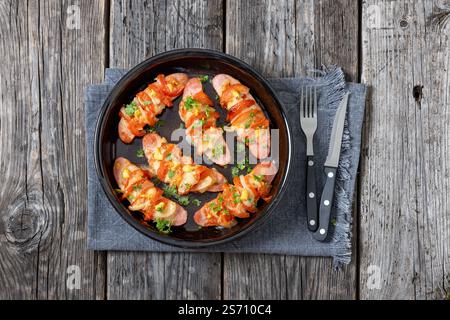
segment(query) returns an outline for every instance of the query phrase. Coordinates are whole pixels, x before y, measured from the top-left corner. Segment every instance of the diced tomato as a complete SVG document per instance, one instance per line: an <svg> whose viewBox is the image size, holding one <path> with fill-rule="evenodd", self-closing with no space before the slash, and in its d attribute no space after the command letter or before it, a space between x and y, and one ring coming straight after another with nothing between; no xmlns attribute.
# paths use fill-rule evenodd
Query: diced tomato
<svg viewBox="0 0 450 320"><path fill-rule="evenodd" d="M218 224L223 227L229 228L232 227L236 223L233 215L229 213L221 213L219 216L218 220Z"/></svg>
<svg viewBox="0 0 450 320"><path fill-rule="evenodd" d="M174 148L176 146L173 144L166 144L165 152L163 156L164 156L165 159L169 153L170 154Z"/></svg>
<svg viewBox="0 0 450 320"><path fill-rule="evenodd" d="M193 99L199 102L204 105L213 106L214 104L208 96L202 90L194 95Z"/></svg>
<svg viewBox="0 0 450 320"><path fill-rule="evenodd" d="M161 74L157 76L157 79L160 83L163 91L165 95L172 98L177 96L181 94L183 91L184 87L183 85L178 83L174 78L165 77L165 76ZM169 88L168 83L170 83L171 84L173 88L171 89Z"/></svg>
<svg viewBox="0 0 450 320"><path fill-rule="evenodd" d="M244 178L246 184L248 188L252 192L255 197L259 197L259 193L258 191L252 183L251 181L251 177L250 175L246 175Z"/></svg>
<svg viewBox="0 0 450 320"><path fill-rule="evenodd" d="M233 98L233 91L237 91L240 95L247 94L248 94L249 90L249 88L241 84L233 84L235 85L231 85L226 89L225 89L220 98L220 103L224 108L228 102Z"/></svg>
<svg viewBox="0 0 450 320"><path fill-rule="evenodd" d="M138 137L145 135L145 130L143 130L143 128L142 124L137 121L133 121L133 119L129 121L128 126L129 130L133 133L132 134Z"/></svg>
<svg viewBox="0 0 450 320"><path fill-rule="evenodd" d="M238 115L238 116L233 119L232 118L231 124L234 126L239 126L242 124L246 124L248 121L249 125L249 129L255 118L254 116L252 120L250 114L255 113L256 110L245 110L239 114Z"/></svg>
<svg viewBox="0 0 450 320"><path fill-rule="evenodd" d="M161 180L163 181L166 176L169 169L166 161L160 161L159 166L157 173L157 177Z"/></svg>
<svg viewBox="0 0 450 320"><path fill-rule="evenodd" d="M140 101L145 102L145 103L140 104L144 109L152 103L152 101L151 99L145 91L141 91L136 95Z"/></svg>
<svg viewBox="0 0 450 320"><path fill-rule="evenodd" d="M239 176L237 176L233 178L233 183L236 187L241 188L242 188L242 186Z"/></svg>
<svg viewBox="0 0 450 320"><path fill-rule="evenodd" d="M190 128L195 121L198 120L200 120L205 116L201 113L200 113L197 115L195 115L191 113L189 117L189 118L186 119L185 124L186 128Z"/></svg>
<svg viewBox="0 0 450 320"><path fill-rule="evenodd" d="M141 174L142 173L138 170L131 172L129 178L125 180L124 184L126 189L122 191L124 191L122 195L122 199L126 199L134 190L134 186L140 185L147 180L144 176L135 182L131 185L128 186L129 181L131 181L132 177L133 177L137 174Z"/></svg>
<svg viewBox="0 0 450 320"><path fill-rule="evenodd" d="M260 117L259 119L254 121L251 125L251 128L255 129L260 128L268 128L269 126L269 120L266 118Z"/></svg>
<svg viewBox="0 0 450 320"><path fill-rule="evenodd" d="M240 102L231 107L231 108L228 113L227 117L227 121L229 121L233 119L243 111L248 108L255 104L255 101L253 100L241 100Z"/></svg>
<svg viewBox="0 0 450 320"><path fill-rule="evenodd" d="M148 88L154 91L161 103L165 105L167 107L171 107L173 104L172 99L165 93L164 88L157 83L153 83L149 85Z"/></svg>
<svg viewBox="0 0 450 320"><path fill-rule="evenodd" d="M162 88L166 88L167 85L165 76L163 74L159 74L156 78L157 82L158 80Z"/></svg>

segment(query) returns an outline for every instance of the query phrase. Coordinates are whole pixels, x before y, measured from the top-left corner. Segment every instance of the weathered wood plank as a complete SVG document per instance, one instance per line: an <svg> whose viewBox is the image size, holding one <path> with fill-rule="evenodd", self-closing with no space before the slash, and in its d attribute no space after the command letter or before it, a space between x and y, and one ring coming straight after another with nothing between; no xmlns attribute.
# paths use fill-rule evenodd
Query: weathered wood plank
<svg viewBox="0 0 450 320"><path fill-rule="evenodd" d="M450 179L450 44L449 40L450 26L440 30L430 22L441 1L384 1L371 0L363 2L362 36L363 40L363 81L372 87L366 120L365 143L366 147L362 160L361 178L362 182L360 239L361 253L361 299L443 299L450 291L450 213L449 209Z"/></svg>
<svg viewBox="0 0 450 320"><path fill-rule="evenodd" d="M104 1L79 1L72 15L79 11L81 20L78 29L68 29L66 25L67 11L71 1L13 1L1 0L0 5L0 55L3 61L0 65L0 164L3 182L0 186L0 298L16 299L28 299L103 298L105 278L104 271L104 255L86 251L85 245L86 202L87 184L85 164L86 160L83 102L84 88L87 84L101 81L104 62ZM68 268L71 264L80 268L80 289L71 289L66 285Z"/></svg>
<svg viewBox="0 0 450 320"><path fill-rule="evenodd" d="M326 64L339 64L344 68L350 79L356 80L358 72L358 2L348 0L334 1L237 1L231 0L227 2L226 41L226 51L248 62L267 76L293 76L305 74L305 69ZM261 255L243 255L224 254L224 299L351 299L356 297L356 269L355 258L350 266L339 272L332 271L331 259Z"/></svg>
<svg viewBox="0 0 450 320"><path fill-rule="evenodd" d="M182 1L154 1L140 2L118 1L114 0L111 7L111 44L110 59L112 67L130 67L141 61L146 57L171 49L185 47L199 47L210 48L218 50L222 50L222 20L223 14L222 1L218 0ZM221 295L221 254L172 254L150 253L110 253L108 255L108 286L107 295L109 299L219 299Z"/></svg>

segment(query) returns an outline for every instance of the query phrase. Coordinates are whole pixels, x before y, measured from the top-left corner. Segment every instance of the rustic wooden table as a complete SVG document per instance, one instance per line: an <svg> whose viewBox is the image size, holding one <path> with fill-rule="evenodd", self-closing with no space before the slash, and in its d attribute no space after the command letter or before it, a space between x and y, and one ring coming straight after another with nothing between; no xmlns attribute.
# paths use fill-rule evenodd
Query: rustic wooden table
<svg viewBox="0 0 450 320"><path fill-rule="evenodd" d="M0 187L0 298L47 299L317 299L373 299L390 298L413 299L441 299L450 296L450 26L445 27L444 1L422 0L383 1L379 0L324 0L282 1L197 0L180 1L72 0L30 1L0 0L0 165L2 181ZM174 254L123 252L94 252L86 250L87 186L83 96L86 85L101 82L106 67L129 67L159 52L180 47L201 47L225 51L251 64L268 77L304 75L306 68L331 63L343 66L350 81L361 81L369 86L363 145L354 214L355 218L353 259L349 266L338 272L332 271L330 259L286 256L239 254ZM79 271L81 283L69 278Z"/></svg>

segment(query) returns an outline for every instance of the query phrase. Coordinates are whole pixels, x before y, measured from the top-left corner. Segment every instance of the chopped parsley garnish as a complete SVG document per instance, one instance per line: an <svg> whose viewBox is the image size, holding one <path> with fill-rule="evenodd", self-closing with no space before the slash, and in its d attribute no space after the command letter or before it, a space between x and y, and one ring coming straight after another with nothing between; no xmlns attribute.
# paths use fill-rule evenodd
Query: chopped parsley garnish
<svg viewBox="0 0 450 320"><path fill-rule="evenodd" d="M135 185L134 187L133 185L133 190L137 192L141 190L142 189L142 185Z"/></svg>
<svg viewBox="0 0 450 320"><path fill-rule="evenodd" d="M211 108L208 106L206 106L205 110L205 114L208 119L210 116Z"/></svg>
<svg viewBox="0 0 450 320"><path fill-rule="evenodd" d="M215 146L212 151L212 156L215 158L222 156L224 152L224 146L222 144L218 144L220 145Z"/></svg>
<svg viewBox="0 0 450 320"><path fill-rule="evenodd" d="M137 105L135 101L130 102L132 103L126 105L125 107L125 111L126 115L132 117L137 110L138 109Z"/></svg>
<svg viewBox="0 0 450 320"><path fill-rule="evenodd" d="M185 127L184 123L180 123L180 124L179 128L182 129L186 128Z"/></svg>
<svg viewBox="0 0 450 320"><path fill-rule="evenodd" d="M178 194L177 190L175 186L164 186L163 188L164 192L164 195L168 197L174 197L178 196Z"/></svg>
<svg viewBox="0 0 450 320"><path fill-rule="evenodd" d="M248 173L249 173L254 169L250 166L248 157L246 157L242 160L239 160L236 165L236 166L232 168L232 175L235 176L239 176L239 171L244 171L244 170Z"/></svg>
<svg viewBox="0 0 450 320"><path fill-rule="evenodd" d="M138 151L137 149L136 155L137 157L141 158L145 156L145 153L143 149L139 149Z"/></svg>
<svg viewBox="0 0 450 320"><path fill-rule="evenodd" d="M330 223L332 224L330 225L336 226L337 225L337 221L334 217L333 219L331 219Z"/></svg>
<svg viewBox="0 0 450 320"><path fill-rule="evenodd" d="M259 182L263 181L263 176L261 175L256 175L254 174L253 176L255 180Z"/></svg>
<svg viewBox="0 0 450 320"><path fill-rule="evenodd" d="M192 106L197 102L191 97L187 97L187 98L184 103L184 107L186 110L190 110L194 107Z"/></svg>
<svg viewBox="0 0 450 320"><path fill-rule="evenodd" d="M172 158L172 153L169 153L168 155L167 153L166 160L169 160L169 162Z"/></svg>
<svg viewBox="0 0 450 320"><path fill-rule="evenodd" d="M231 171L233 177L239 176L239 172L240 170L238 167L234 166Z"/></svg>
<svg viewBox="0 0 450 320"><path fill-rule="evenodd" d="M177 199L177 200L181 205L185 206L189 205L190 201L190 200L188 196L179 196Z"/></svg>
<svg viewBox="0 0 450 320"><path fill-rule="evenodd" d="M205 120L203 119L199 119L196 121L196 125L195 123L194 128L198 128L202 127L205 123Z"/></svg>
<svg viewBox="0 0 450 320"><path fill-rule="evenodd" d="M234 204L237 204L241 202L240 195L240 194L236 192L234 193L233 194L233 200Z"/></svg>
<svg viewBox="0 0 450 320"><path fill-rule="evenodd" d="M254 112L251 112L249 116L250 118L246 121L245 126L246 129L250 128L251 124L254 122L255 116L256 116Z"/></svg>
<svg viewBox="0 0 450 320"><path fill-rule="evenodd" d="M198 199L194 199L191 201L194 205L199 206L201 205L201 201Z"/></svg>
<svg viewBox="0 0 450 320"><path fill-rule="evenodd" d="M130 104L126 105L124 110L127 115L129 116L133 116L137 110L138 109L137 105L135 101L132 101Z"/></svg>
<svg viewBox="0 0 450 320"><path fill-rule="evenodd" d="M172 232L171 228L172 224L171 221L162 219L157 219L155 220L156 224L156 228L157 228L159 232L163 233L168 234Z"/></svg>
<svg viewBox="0 0 450 320"><path fill-rule="evenodd" d="M198 77L201 82L203 83L208 81L209 80L209 76L207 75L202 75Z"/></svg>
<svg viewBox="0 0 450 320"><path fill-rule="evenodd" d="M145 129L146 132L148 133L152 133L156 132L156 129L154 127L150 126L146 126Z"/></svg>
<svg viewBox="0 0 450 320"><path fill-rule="evenodd" d="M163 188L164 192L164 196L173 198L182 205L185 206L189 205L190 201L189 197L187 196L181 196L179 195L175 186L164 186Z"/></svg>
<svg viewBox="0 0 450 320"><path fill-rule="evenodd" d="M174 177L175 173L173 170L169 170L168 173L169 180L170 179L172 179Z"/></svg>
<svg viewBox="0 0 450 320"><path fill-rule="evenodd" d="M217 213L222 210L222 206L219 204L215 202L211 202L209 205L211 210L214 212L212 213Z"/></svg>
<svg viewBox="0 0 450 320"><path fill-rule="evenodd" d="M116 192L120 194L123 194L125 192L120 189L114 189L115 191Z"/></svg>
<svg viewBox="0 0 450 320"><path fill-rule="evenodd" d="M242 143L237 143L237 152L241 153L245 151L245 145Z"/></svg>

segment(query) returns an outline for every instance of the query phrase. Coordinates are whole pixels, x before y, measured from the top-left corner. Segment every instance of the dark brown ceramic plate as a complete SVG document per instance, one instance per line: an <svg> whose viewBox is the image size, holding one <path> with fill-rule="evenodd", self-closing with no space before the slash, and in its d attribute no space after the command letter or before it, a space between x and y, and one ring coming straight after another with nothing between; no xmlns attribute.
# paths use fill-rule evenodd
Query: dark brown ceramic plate
<svg viewBox="0 0 450 320"><path fill-rule="evenodd" d="M291 150L290 139L287 121L279 101L269 83L251 67L243 62L231 56L215 51L199 49L182 49L163 53L148 59L130 70L117 84L109 95L104 104L97 123L94 144L96 169L103 188L110 201L122 218L139 231L151 238L168 244L185 247L201 247L225 242L249 232L266 220L274 210L286 186L286 179L288 174ZM175 72L185 72L190 76L209 75L210 79L216 74L225 73L234 77L250 88L252 95L258 100L259 104L270 119L272 129L279 129L279 170L273 182L273 199L268 203L261 202L258 206L258 212L247 219L240 219L237 225L230 229L216 228L199 228L193 220L193 214L201 207L191 204L186 207L188 214L188 221L186 225L179 227L173 227L173 232L168 235L159 233L153 224L147 224L143 221L140 212L132 212L126 208L128 203L121 201L115 190L117 186L113 174L113 163L117 157L122 156L137 164L145 164L147 159L137 157L136 152L142 148L142 138L135 139L133 143L128 145L121 142L118 136L117 130L119 119L119 110L123 104L129 103L137 93L145 88L159 73L168 74ZM163 121L164 125L158 128L158 133L169 140L173 130L180 127L180 121L178 113L178 104L181 98L177 98L173 108L167 108L159 118ZM201 200L202 204L218 195L214 193L207 193L202 195L195 194L189 197ZM226 168L214 166L232 182L231 165ZM217 95L208 81L204 86L206 93L212 98ZM217 103L216 108L221 113L220 124L224 124L226 115Z"/></svg>

